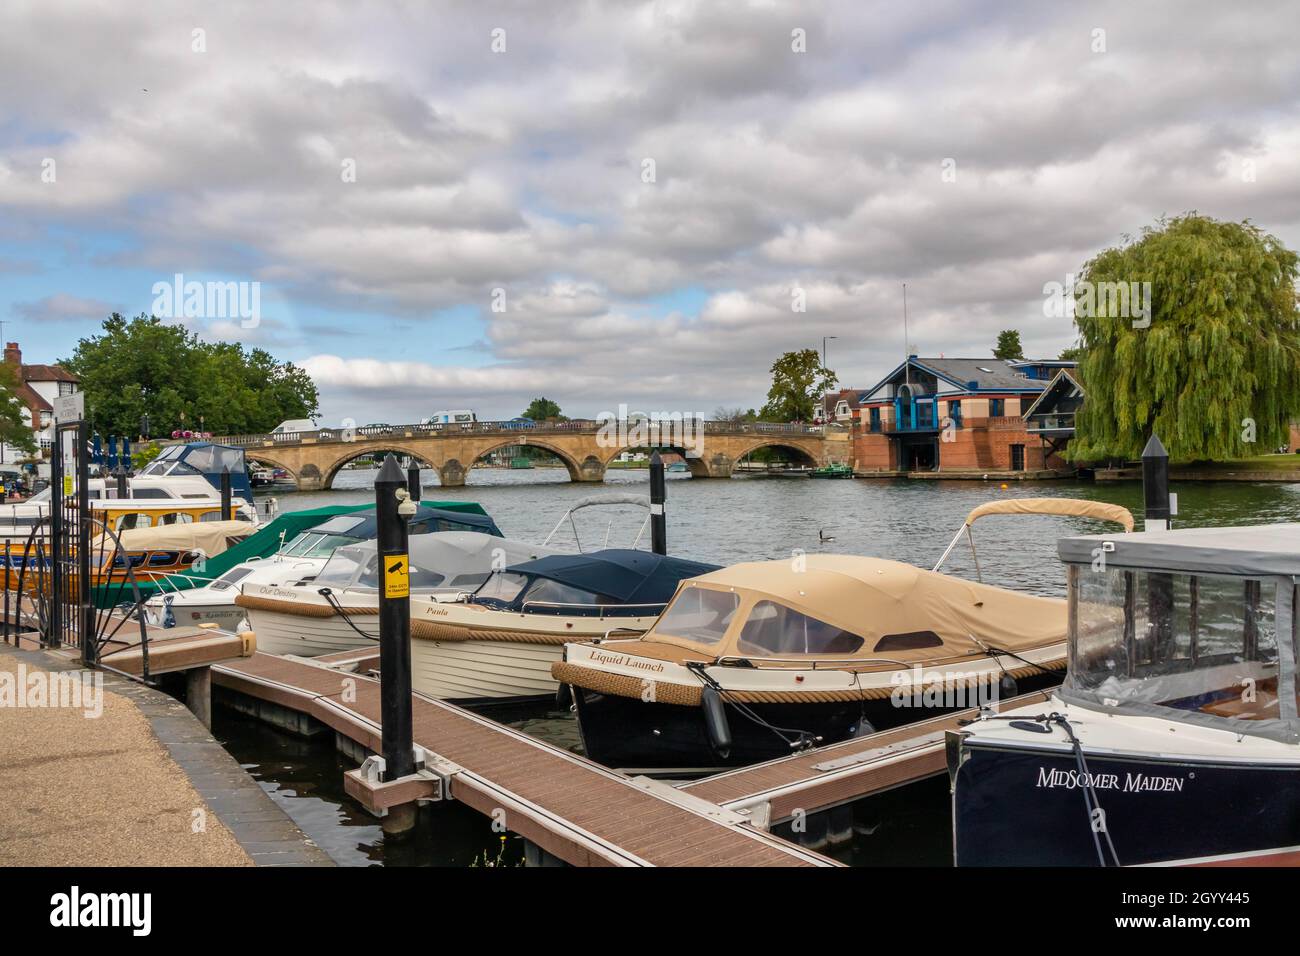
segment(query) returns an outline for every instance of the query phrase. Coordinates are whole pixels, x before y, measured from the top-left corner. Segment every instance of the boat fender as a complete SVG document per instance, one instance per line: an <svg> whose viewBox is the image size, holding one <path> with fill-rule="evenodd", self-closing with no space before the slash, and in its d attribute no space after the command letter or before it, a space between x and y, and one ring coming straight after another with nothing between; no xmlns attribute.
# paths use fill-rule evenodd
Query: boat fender
<svg viewBox="0 0 1300 956"><path fill-rule="evenodd" d="M557 688L556 695L556 705L557 709L564 711L569 709L573 701L573 695L571 686L566 683L560 683Z"/></svg>
<svg viewBox="0 0 1300 956"><path fill-rule="evenodd" d="M857 739L869 736L877 732L873 725L866 718L861 718L858 723L852 734L852 739Z"/></svg>
<svg viewBox="0 0 1300 956"><path fill-rule="evenodd" d="M732 743L731 733L723 699L720 692L714 687L706 684L701 690L701 703L706 729L712 748L719 757L724 759L728 756Z"/></svg>
<svg viewBox="0 0 1300 956"><path fill-rule="evenodd" d="M1019 692L1017 681L1008 673L1004 672L999 682L999 692L1001 699L1006 700L1017 696Z"/></svg>

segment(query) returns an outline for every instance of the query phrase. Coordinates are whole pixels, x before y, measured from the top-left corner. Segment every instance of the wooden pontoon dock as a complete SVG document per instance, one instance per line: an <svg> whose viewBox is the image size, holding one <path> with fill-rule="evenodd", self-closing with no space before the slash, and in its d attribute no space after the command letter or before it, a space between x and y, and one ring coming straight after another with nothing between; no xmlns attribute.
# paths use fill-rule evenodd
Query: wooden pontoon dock
<svg viewBox="0 0 1300 956"><path fill-rule="evenodd" d="M414 743L426 751L426 764L444 778L448 796L494 818L556 858L575 865L652 866L834 866L840 864L750 825L747 815L721 808L663 783L629 777L454 705L412 694ZM282 658L263 654L213 667L213 681L220 686L311 716L371 751L380 752L380 690L375 678L327 665L364 666L376 653L331 656L339 660Z"/></svg>
<svg viewBox="0 0 1300 956"><path fill-rule="evenodd" d="M767 832L767 827L791 818L798 811L813 813L945 772L944 734L979 712L970 709L677 786L617 772L458 706L413 693L414 741L445 785L440 797L456 799L490 816L560 860L576 865L661 866L835 866L835 861ZM212 667L217 686L308 716L370 752L381 752L379 683L372 673L378 665L378 650L372 648L307 659L278 657L264 654ZM1002 702L1001 707L1020 706L1047 698L1041 691Z"/></svg>

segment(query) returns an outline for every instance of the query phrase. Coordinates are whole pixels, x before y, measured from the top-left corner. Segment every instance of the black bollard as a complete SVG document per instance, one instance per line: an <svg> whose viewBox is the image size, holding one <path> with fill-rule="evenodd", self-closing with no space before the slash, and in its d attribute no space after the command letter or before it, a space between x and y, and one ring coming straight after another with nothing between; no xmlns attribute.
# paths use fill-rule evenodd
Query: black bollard
<svg viewBox="0 0 1300 956"><path fill-rule="evenodd" d="M418 503L421 499L421 492L420 471L418 463L412 461L407 470L407 487L411 500Z"/></svg>
<svg viewBox="0 0 1300 956"><path fill-rule="evenodd" d="M655 554L666 555L666 526L665 503L666 492L665 481L665 469L659 453L656 449L652 454L650 464L650 490L651 512L652 549Z"/></svg>
<svg viewBox="0 0 1300 956"><path fill-rule="evenodd" d="M129 497L129 494L126 471L123 465L119 463L116 474L117 495L120 500Z"/></svg>
<svg viewBox="0 0 1300 956"><path fill-rule="evenodd" d="M384 781L391 781L412 774L414 770L412 734L408 528L408 516L399 510L407 493L401 469L392 453L386 456L375 483L377 531L377 547L381 564L379 607L381 709L381 738L385 764Z"/></svg>
<svg viewBox="0 0 1300 956"><path fill-rule="evenodd" d="M225 466L222 471L220 482L221 508L222 520L227 520L233 517L231 513L232 494L231 477L229 467Z"/></svg>
<svg viewBox="0 0 1300 956"><path fill-rule="evenodd" d="M1168 454L1160 439L1153 433L1142 453L1142 465L1144 500L1144 530L1164 530L1170 527L1171 508L1170 503Z"/></svg>

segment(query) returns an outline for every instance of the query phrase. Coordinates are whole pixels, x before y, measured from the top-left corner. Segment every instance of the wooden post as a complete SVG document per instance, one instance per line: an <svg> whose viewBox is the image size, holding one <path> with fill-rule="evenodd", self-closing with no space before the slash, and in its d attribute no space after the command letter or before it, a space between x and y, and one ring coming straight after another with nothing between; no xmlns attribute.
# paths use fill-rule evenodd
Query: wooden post
<svg viewBox="0 0 1300 956"><path fill-rule="evenodd" d="M211 695L211 676L210 667L204 666L186 670L186 698L187 706L195 716L207 729L211 730L212 724Z"/></svg>

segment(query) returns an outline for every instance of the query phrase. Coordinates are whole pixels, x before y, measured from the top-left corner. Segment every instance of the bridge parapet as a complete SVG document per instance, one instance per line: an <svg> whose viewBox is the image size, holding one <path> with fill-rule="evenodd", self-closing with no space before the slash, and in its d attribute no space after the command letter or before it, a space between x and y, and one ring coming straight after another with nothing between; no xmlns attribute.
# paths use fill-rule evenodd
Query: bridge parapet
<svg viewBox="0 0 1300 956"><path fill-rule="evenodd" d="M611 423L592 420L571 420L563 422L520 423L511 421L362 426L346 428L321 428L308 431L224 436L211 439L216 443L239 446L313 444L324 442L347 442L381 439L411 439L476 435L536 435L598 432ZM702 421L704 434L822 436L822 425L750 422ZM679 421L651 422L644 424L649 444L660 445L659 439L665 431L671 432L692 426ZM623 420L628 429L637 427L639 422Z"/></svg>
<svg viewBox="0 0 1300 956"><path fill-rule="evenodd" d="M437 470L443 487L461 486L476 461L498 449L517 444L547 449L563 462L572 481L602 482L609 463L624 450L642 448L674 449L682 452L694 478L729 478L737 461L757 448L776 445L794 449L799 456L819 464L826 463L829 440L819 425L690 421L604 421L580 420L561 422L485 422L313 429L308 432L230 436L214 440L245 448L249 458L289 471L303 491L329 487L336 473L349 461L366 454L391 451L412 456Z"/></svg>

